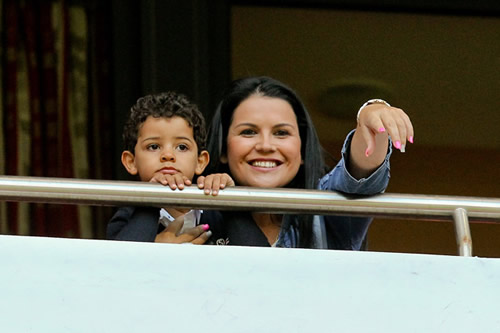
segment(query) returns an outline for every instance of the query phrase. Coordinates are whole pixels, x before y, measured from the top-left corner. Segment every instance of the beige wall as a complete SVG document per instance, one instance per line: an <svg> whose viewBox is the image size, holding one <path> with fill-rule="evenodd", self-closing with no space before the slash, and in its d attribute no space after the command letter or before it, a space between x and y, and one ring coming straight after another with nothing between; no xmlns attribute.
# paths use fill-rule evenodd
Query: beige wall
<svg viewBox="0 0 500 333"><path fill-rule="evenodd" d="M408 147L406 154L394 153L392 160L392 177L388 192L476 196L500 198L500 182L497 175L500 159L500 18L440 16L435 15L322 10L287 9L235 6L232 10L232 55L233 77L252 75L269 75L286 82L299 93L310 110L322 142L335 157L339 156L340 146L344 136L355 124L355 113L365 97L362 93L354 97L334 88L345 83L354 83L360 87L369 87L373 93L389 98L391 103L404 109L411 116L415 129L415 145ZM369 232L369 249L377 251L392 251L455 254L456 249L452 224L444 222L376 220ZM481 256L500 257L500 224L476 224L472 226L475 255ZM349 101L347 110L339 105L345 100Z"/></svg>

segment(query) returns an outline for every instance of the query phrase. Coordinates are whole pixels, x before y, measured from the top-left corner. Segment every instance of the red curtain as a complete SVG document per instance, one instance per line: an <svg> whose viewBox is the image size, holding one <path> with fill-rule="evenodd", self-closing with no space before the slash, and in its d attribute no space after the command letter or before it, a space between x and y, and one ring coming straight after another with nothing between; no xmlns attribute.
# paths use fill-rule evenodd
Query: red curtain
<svg viewBox="0 0 500 333"><path fill-rule="evenodd" d="M0 172L7 175L20 175L50 177L111 179L112 162L104 147L111 147L109 84L109 45L107 21L107 1L83 1L0 0L2 11L1 29L2 47L2 83L0 89L2 137L0 141ZM109 209L83 206L65 205L31 204L10 202L0 204L0 232L6 234L68 237L99 238L103 237L105 225L110 213Z"/></svg>

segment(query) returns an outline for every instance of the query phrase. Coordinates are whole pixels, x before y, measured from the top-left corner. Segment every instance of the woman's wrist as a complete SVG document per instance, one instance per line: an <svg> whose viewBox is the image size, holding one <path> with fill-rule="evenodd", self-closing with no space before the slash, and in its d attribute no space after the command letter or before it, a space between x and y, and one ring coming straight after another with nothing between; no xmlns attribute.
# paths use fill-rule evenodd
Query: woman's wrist
<svg viewBox="0 0 500 333"><path fill-rule="evenodd" d="M356 118L358 123L359 123L360 115L362 110L367 106L373 104L383 104L389 107L391 106L389 103L384 100L380 99L370 99L362 105L358 111Z"/></svg>

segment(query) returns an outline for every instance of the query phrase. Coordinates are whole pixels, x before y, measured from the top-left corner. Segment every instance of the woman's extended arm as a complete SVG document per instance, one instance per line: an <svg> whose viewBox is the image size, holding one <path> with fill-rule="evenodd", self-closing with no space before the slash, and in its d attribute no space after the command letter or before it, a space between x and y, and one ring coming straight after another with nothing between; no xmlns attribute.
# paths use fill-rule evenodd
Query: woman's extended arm
<svg viewBox="0 0 500 333"><path fill-rule="evenodd" d="M389 141L387 136L391 137L394 148L404 152L407 140L412 144L414 135L412 123L404 111L398 108L392 107L382 102L376 102L365 106L359 112L357 128L352 141L349 155L348 168L351 175L357 179L367 177L375 171L384 161L387 154Z"/></svg>

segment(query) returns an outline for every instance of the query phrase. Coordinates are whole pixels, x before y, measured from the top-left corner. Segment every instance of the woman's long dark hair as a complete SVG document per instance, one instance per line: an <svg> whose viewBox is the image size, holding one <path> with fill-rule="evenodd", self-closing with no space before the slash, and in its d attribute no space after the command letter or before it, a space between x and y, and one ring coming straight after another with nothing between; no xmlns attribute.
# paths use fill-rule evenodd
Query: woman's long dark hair
<svg viewBox="0 0 500 333"><path fill-rule="evenodd" d="M208 150L210 154L210 162L206 174L225 172L230 173L228 165L220 162L221 155L227 155L227 137L229 128L232 121L234 111L238 105L251 96L256 95L282 99L290 104L296 116L301 140L301 152L304 163L291 183L286 187L293 188L316 189L319 179L326 173L326 165L324 161L323 151L313 124L307 110L295 92L283 83L268 77L250 77L233 81L217 108L213 117L208 137ZM312 234L312 215L284 215L284 226L295 225L299 232L299 247L311 248Z"/></svg>

